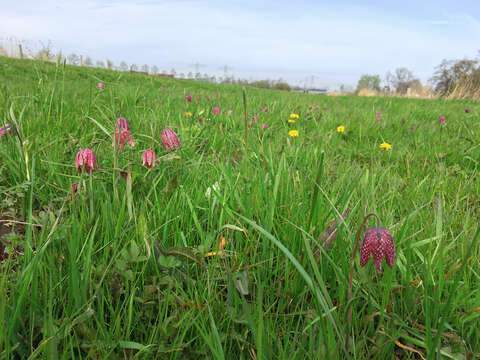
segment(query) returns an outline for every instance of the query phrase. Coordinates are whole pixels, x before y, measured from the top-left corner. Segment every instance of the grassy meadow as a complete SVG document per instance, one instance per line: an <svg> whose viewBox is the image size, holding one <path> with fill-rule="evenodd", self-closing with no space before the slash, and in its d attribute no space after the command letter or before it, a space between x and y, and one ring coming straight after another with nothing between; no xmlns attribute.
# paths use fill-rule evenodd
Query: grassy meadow
<svg viewBox="0 0 480 360"><path fill-rule="evenodd" d="M480 250L479 243L480 191L480 102L342 96L334 97L245 88L247 126L245 131L243 88L235 85L222 85L0 57L0 127L7 123L14 129L0 140L0 359L323 359L327 358L384 359L480 359ZM365 215L373 212L379 215L382 226L391 230L398 255L392 270L383 262L383 273L376 275L372 259L362 268L356 254L351 301L347 298L351 260L356 234ZM127 117L135 144L119 151L113 145L116 118ZM99 169L89 174L75 170L75 153L87 147L96 153ZM169 153L162 148L160 131L173 128L183 145ZM142 152L153 148L160 161L150 169L142 166ZM291 114L300 115L293 124L288 122ZM78 183L78 194L73 194L72 183ZM289 130L299 130L296 137L289 136ZM391 144L391 149L380 148L381 143ZM350 306L352 310L351 325L347 319ZM97 88L99 81L105 84L104 91Z"/></svg>

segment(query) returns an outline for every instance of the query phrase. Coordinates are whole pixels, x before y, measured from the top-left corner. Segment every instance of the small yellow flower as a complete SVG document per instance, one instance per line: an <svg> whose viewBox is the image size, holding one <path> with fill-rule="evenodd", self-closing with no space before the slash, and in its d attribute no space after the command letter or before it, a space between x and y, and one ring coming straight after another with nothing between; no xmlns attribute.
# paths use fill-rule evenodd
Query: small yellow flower
<svg viewBox="0 0 480 360"><path fill-rule="evenodd" d="M345 131L345 127L343 126L338 126L337 128L337 132L342 133Z"/></svg>
<svg viewBox="0 0 480 360"><path fill-rule="evenodd" d="M295 123L295 120L294 119L290 119L289 118L288 123Z"/></svg>
<svg viewBox="0 0 480 360"><path fill-rule="evenodd" d="M380 144L380 148L382 148L388 150L392 148L392 145L388 143L384 142Z"/></svg>
<svg viewBox="0 0 480 360"><path fill-rule="evenodd" d="M299 134L298 130L290 130L288 134L289 134L289 136L293 137L297 137Z"/></svg>
<svg viewBox="0 0 480 360"><path fill-rule="evenodd" d="M191 117L192 115L192 113L190 112L185 112L185 116L187 117Z"/></svg>
<svg viewBox="0 0 480 360"><path fill-rule="evenodd" d="M299 115L294 113L292 113L291 115L290 113L290 118L294 119L298 119L299 117Z"/></svg>

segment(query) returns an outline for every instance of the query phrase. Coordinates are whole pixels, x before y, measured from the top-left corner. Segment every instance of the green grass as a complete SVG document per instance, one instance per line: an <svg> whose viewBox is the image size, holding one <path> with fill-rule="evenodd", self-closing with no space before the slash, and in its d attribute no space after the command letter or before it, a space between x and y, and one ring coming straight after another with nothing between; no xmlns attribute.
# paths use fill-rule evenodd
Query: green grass
<svg viewBox="0 0 480 360"><path fill-rule="evenodd" d="M2 219L24 222L24 229L1 238L9 255L0 266L0 359L134 358L139 359L217 359L394 358L417 359L421 357L459 359L480 354L480 286L478 230L480 183L479 175L480 104L474 102L388 98L328 97L246 88L248 130L246 147L242 87L161 78L0 57L0 125L17 123L20 134L0 138L0 211ZM394 236L398 258L392 271L384 264L384 273L376 277L372 260L360 269L357 254L351 304L347 300L349 269L356 232L365 214L375 212ZM115 120L121 115L129 120L136 145L116 154L112 145ZM329 250L324 251L318 239L330 222L349 207L350 213ZM75 153L85 147L95 151L101 170L89 175L75 170ZM173 153L164 153L159 135L166 126L176 131L183 146ZM141 165L141 153L152 147L161 160L151 171ZM301 115L294 125L286 122L292 112ZM73 182L79 182L79 195L71 199ZM223 237L227 243L224 253L217 253ZM347 322L349 306L353 308L352 327ZM378 147L384 141L393 145L391 151ZM299 137L289 138L288 130L298 129ZM95 87L99 81L106 83L104 92ZM131 169L131 183L121 175ZM213 116L213 106L221 107L221 114ZM381 111L382 125L376 122L376 111ZM185 93L193 95L193 103L186 103ZM438 116L446 115L446 124L440 125ZM335 131L340 124L346 127L344 134ZM344 346L347 333L350 338L348 350Z"/></svg>

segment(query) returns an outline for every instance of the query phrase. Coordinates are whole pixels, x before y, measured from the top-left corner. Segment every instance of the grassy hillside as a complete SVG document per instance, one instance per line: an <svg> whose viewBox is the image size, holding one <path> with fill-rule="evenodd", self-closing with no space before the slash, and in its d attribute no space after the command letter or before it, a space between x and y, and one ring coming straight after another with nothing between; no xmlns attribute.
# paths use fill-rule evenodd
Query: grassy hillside
<svg viewBox="0 0 480 360"><path fill-rule="evenodd" d="M0 359L32 358L245 359L366 358L462 358L480 354L479 184L480 103L456 101L317 96L246 88L248 120L246 142L242 88L46 63L0 58L0 127L7 123L14 129L0 139ZM372 260L361 268L356 255L351 302L347 294L355 236L365 215L374 212L380 217L381 226L391 230L398 255L392 270L383 262L383 273L376 275ZM120 150L114 144L115 121L121 116L128 119L134 144ZM96 153L99 168L90 174L75 169L76 153L87 147ZM169 153L162 148L161 131L167 128L175 130L183 146ZM151 169L142 166L142 152L153 148L160 161ZM289 136L289 130L298 130L298 137ZM72 184L78 183L78 194L73 193ZM391 144L391 149L380 148L381 143ZM291 113L300 116L289 124ZM351 326L348 321L349 306L352 310ZM99 81L105 84L104 91L97 88Z"/></svg>

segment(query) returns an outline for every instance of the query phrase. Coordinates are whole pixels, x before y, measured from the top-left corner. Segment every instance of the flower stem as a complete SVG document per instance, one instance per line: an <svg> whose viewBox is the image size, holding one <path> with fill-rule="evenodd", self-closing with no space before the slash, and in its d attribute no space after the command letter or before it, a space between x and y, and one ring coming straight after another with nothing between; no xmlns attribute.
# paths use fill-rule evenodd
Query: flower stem
<svg viewBox="0 0 480 360"><path fill-rule="evenodd" d="M244 116L245 136L244 140L245 144L245 150L247 147L247 132L248 127L247 112L247 104L246 93L246 89L247 88L243 87L243 98L244 112Z"/></svg>
<svg viewBox="0 0 480 360"><path fill-rule="evenodd" d="M353 252L351 262L349 282L348 295L347 299L348 309L348 326L349 330L348 330L346 335L345 346L348 352L349 339L349 335L348 331L349 331L351 327L352 315L352 309L350 304L352 297L352 287L353 281L354 263L356 254L358 249L358 245L361 233L369 217L374 216L377 220L377 227L380 227L380 221L378 215L374 213L369 213L371 214L366 215L357 233Z"/></svg>

